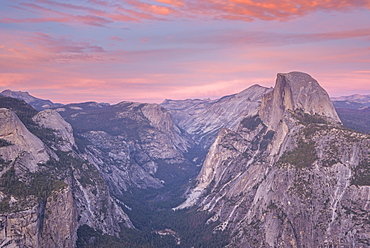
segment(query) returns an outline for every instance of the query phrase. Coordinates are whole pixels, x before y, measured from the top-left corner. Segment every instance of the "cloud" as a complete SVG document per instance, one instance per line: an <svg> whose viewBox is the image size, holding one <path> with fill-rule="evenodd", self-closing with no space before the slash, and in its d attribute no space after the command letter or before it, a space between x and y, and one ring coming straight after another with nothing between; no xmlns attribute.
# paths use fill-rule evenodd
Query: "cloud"
<svg viewBox="0 0 370 248"><path fill-rule="evenodd" d="M44 98L59 96L54 101L66 102L92 100L117 102L124 100L159 102L166 98L218 97L240 91L255 83L267 86L273 85L276 73L298 70L310 73L331 91L338 95L341 89L351 90L361 88L368 89L369 76L368 69L370 50L369 46L370 30L366 22L367 11L361 11L357 18L347 19L354 16L349 13L352 8L370 8L368 0L285 1L269 0L130 0L126 1L84 0L65 1L59 0L3 0L0 7L6 2L7 6L0 20L9 23L21 23L21 25L2 25L2 39L0 45L0 87L37 92L48 92ZM317 12L348 11L346 15L314 15L290 22L274 22L262 21L253 23L212 21L207 23L200 21L219 19L252 21L257 20L276 20L283 21ZM172 20L176 18L181 21L175 22L158 22L150 21L140 24L144 20ZM121 30L128 26L130 30Z"/></svg>
<svg viewBox="0 0 370 248"><path fill-rule="evenodd" d="M11 23L42 22L60 22L72 24L79 23L95 26L105 26L115 22L132 22L144 20L180 18L191 19L197 18L250 21L259 20L273 20L284 21L303 16L316 11L346 11L357 8L370 8L370 0L328 0L324 1L310 0L295 0L291 1L271 0L226 0L222 1L210 0L154 0L149 3L144 1L134 0L119 1L95 0L90 0L87 2L79 0L72 3L63 3L58 1L44 0L35 0L36 3L18 2L10 2L10 0L4 0L15 8L21 8L26 11L33 13L37 17L32 17L16 18L7 16L0 19L0 22Z"/></svg>
<svg viewBox="0 0 370 248"><path fill-rule="evenodd" d="M348 39L357 38L365 38L370 37L370 28L363 29L360 29L337 31L313 33L303 33L297 32L293 33L273 32L252 32L240 30L223 30L223 32L209 32L205 34L199 35L196 37L184 38L185 41L198 44L218 44L224 46L237 45L241 46L245 45L264 46L283 46L296 44L311 43L327 41Z"/></svg>
<svg viewBox="0 0 370 248"><path fill-rule="evenodd" d="M92 45L87 42L76 42L71 40L66 36L52 36L48 34L42 33L36 33L33 35L28 37L28 40L41 46L43 50L48 50L49 52L56 53L99 53L106 52L102 47L96 45Z"/></svg>
<svg viewBox="0 0 370 248"><path fill-rule="evenodd" d="M160 3L164 3L170 5L178 7L181 7L185 5L186 4L182 1L178 0L154 0Z"/></svg>
<svg viewBox="0 0 370 248"><path fill-rule="evenodd" d="M3 60L4 64L4 68L11 68L11 64L14 68L18 68L23 65L28 65L37 61L44 63L53 61L58 63L73 62L78 62L83 61L87 62L92 61L100 61L111 58L105 58L103 55L107 53L103 47L84 41L73 41L69 36L51 35L39 32L35 33L25 32L13 32L10 34L2 34L2 45L0 48L0 60Z"/></svg>
<svg viewBox="0 0 370 248"><path fill-rule="evenodd" d="M352 73L361 74L370 74L370 71L355 71Z"/></svg>
<svg viewBox="0 0 370 248"><path fill-rule="evenodd" d="M111 36L109 39L113 41L122 42L126 41L125 40L117 36Z"/></svg>
<svg viewBox="0 0 370 248"><path fill-rule="evenodd" d="M168 15L174 12L174 10L173 9L169 7L151 4L145 3L140 1L132 0L127 0L127 3L144 12L144 13L148 13L158 15Z"/></svg>
<svg viewBox="0 0 370 248"><path fill-rule="evenodd" d="M277 20L284 21L308 14L308 13L320 10L333 11L344 11L353 8L358 8L360 7L369 8L369 0L360 1L344 0L328 0L324 1L308 0L295 0L291 1L271 0L237 0L219 1L207 0L205 1L187 1L187 7L191 9L195 13L199 12L203 14L213 16L219 19L227 19L252 20L260 19L261 20Z"/></svg>

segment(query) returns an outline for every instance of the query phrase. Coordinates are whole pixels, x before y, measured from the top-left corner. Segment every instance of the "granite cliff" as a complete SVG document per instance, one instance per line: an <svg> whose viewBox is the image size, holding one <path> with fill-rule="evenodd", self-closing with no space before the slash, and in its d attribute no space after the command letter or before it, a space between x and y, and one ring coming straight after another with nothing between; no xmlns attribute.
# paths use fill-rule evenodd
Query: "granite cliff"
<svg viewBox="0 0 370 248"><path fill-rule="evenodd" d="M303 73L293 72L286 74L279 74L273 91L264 95L257 115L246 116L241 122L237 131L223 129L211 147L194 187L190 191L185 202L175 209L195 207L199 210L214 213L207 223L220 222L215 232L229 231L231 235L231 242L228 247L346 247L368 247L370 243L369 209L370 185L369 154L370 140L368 135L354 132L343 127L327 94L311 77Z"/></svg>
<svg viewBox="0 0 370 248"><path fill-rule="evenodd" d="M208 150L211 145L215 140L221 128L227 128L231 130L236 130L240 122L244 116L256 114L257 109L261 102L262 96L272 90L258 85L254 85L239 93L214 100L206 99L202 100L198 99L176 100L166 100L160 105L169 110L173 116L175 122L179 127L187 132L198 146L201 149Z"/></svg>
<svg viewBox="0 0 370 248"><path fill-rule="evenodd" d="M93 102L68 104L39 112L23 101L0 96L0 247L242 247L370 247L369 203L370 193L369 135L347 129L343 126L325 90L310 75L300 72L278 73L275 87L271 89L255 85L239 93L214 100L167 100L160 105L143 103L123 102L113 105ZM20 92L14 96L28 101L33 98Z"/></svg>
<svg viewBox="0 0 370 248"><path fill-rule="evenodd" d="M119 205L118 201L111 196L107 185L94 166L83 159L81 155L74 151L75 143L72 135L73 131L70 125L64 121L57 112L50 110L38 112L24 102L12 98L0 97L0 104L0 137L0 200L0 247L74 247L77 239L77 229L81 226L86 225L111 235L116 235L120 232L121 226L133 227L132 223Z"/></svg>
<svg viewBox="0 0 370 248"><path fill-rule="evenodd" d="M176 179L166 167L177 168L182 171L193 170L194 166L183 156L193 145L192 140L182 135L181 130L172 122L172 117L168 111L156 104L147 104L128 102L122 102L115 105L104 105L91 102L92 103L72 104L56 109L74 128L76 136L79 140L81 153L100 171L108 183L112 192L119 195L131 188L160 188Z"/></svg>

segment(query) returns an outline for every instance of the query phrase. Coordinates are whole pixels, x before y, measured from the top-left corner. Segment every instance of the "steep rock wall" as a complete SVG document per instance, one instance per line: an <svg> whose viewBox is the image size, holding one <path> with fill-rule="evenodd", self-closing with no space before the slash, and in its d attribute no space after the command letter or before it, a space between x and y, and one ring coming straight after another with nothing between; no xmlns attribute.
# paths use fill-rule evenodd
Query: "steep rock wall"
<svg viewBox="0 0 370 248"><path fill-rule="evenodd" d="M232 240L229 247L323 247L332 246L365 247L370 244L369 230L370 226L367 220L369 216L370 171L369 158L370 141L369 136L348 130L339 125L335 111L325 91L319 86L312 83L312 78L302 73L293 72L288 74L279 74L274 90L263 97L263 103L259 111L259 115L246 117L241 123L237 131L223 130L212 146L194 187L190 192L185 202L176 209L196 206L200 210L215 213L207 222L221 222L214 232L227 230L231 232ZM317 95L322 97L320 101L313 100Z"/></svg>

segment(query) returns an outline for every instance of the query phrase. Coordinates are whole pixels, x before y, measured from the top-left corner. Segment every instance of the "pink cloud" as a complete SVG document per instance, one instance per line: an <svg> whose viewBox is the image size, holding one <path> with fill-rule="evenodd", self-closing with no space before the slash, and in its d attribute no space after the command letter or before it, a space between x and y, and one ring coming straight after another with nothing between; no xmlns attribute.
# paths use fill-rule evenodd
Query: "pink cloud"
<svg viewBox="0 0 370 248"><path fill-rule="evenodd" d="M89 2L95 4L107 7L108 5L109 7L110 3L106 1L102 0L88 0Z"/></svg>
<svg viewBox="0 0 370 248"><path fill-rule="evenodd" d="M46 0L37 0L38 3L43 4L47 4L48 6L52 6L58 8L56 9L66 8L64 9L75 10L81 10L91 12L89 11L94 11L98 12L98 10L90 7L85 6L87 5L81 6L83 5L78 5L67 3L60 3L56 1Z"/></svg>
<svg viewBox="0 0 370 248"><path fill-rule="evenodd" d="M355 71L352 73L361 74L370 74L370 71Z"/></svg>
<svg viewBox="0 0 370 248"><path fill-rule="evenodd" d="M127 0L127 2L140 10L153 14L160 15L168 15L174 12L174 11L172 8L164 6L155 5L142 2L134 0Z"/></svg>
<svg viewBox="0 0 370 248"><path fill-rule="evenodd" d="M70 33L82 31L78 35L72 36L46 34L47 30L51 32L68 32L68 25L59 25L55 30L51 30L52 25L38 25L38 32L13 31L3 32L0 48L0 87L37 92L49 92L44 96L58 102L78 102L90 100L116 102L124 100L159 102L166 98L194 98L217 97L238 92L256 83L269 87L273 85L276 73L297 70L307 72L319 80L331 95L346 94L354 90L367 89L370 81L368 70L370 51L367 40L370 36L370 28L336 31L343 26L333 28L334 20L322 26L320 21L308 31L294 27L295 22L262 22L243 24L236 22L235 30L231 30L230 22L225 22L226 26L214 27L201 33L189 25L200 25L199 19L223 19L252 21L257 19L270 20L286 20L304 15L318 10L333 11L344 11L353 8L369 8L368 1L336 1L337 5L332 1L251 1L180 0L130 1L126 2L94 0L84 1L86 5L80 5L73 1L68 4L57 3L52 5L54 1L36 0L34 4L18 5L31 14L23 17L4 13L3 22L57 22L75 26ZM144 20L166 20L174 17L195 18L194 22L183 23L184 30L171 27L167 31L162 29L156 34L157 22L148 22L135 30L139 23L131 24L132 29L122 31L122 23L137 22ZM93 26L104 26L111 25L113 29L90 28L81 28L81 24ZM306 19L299 28L313 24ZM109 43L116 43L117 51L112 47L108 48ZM21 29L36 27L26 23ZM286 25L290 28L273 28L279 25ZM330 42L343 39L354 39L341 42ZM281 9L274 8L281 3ZM262 30L257 33L250 30ZM196 30L189 32L190 27ZM3 25L19 27L19 25ZM141 43L150 40L145 44Z"/></svg>
<svg viewBox="0 0 370 248"><path fill-rule="evenodd" d="M262 1L250 0L246 1L240 0L231 0L220 2L208 1L202 2L193 5L199 8L207 4L209 9L218 14L225 14L231 16L235 19L241 18L239 19L247 18L267 20L287 20L295 17L302 16L310 12L321 10L333 10L337 11L344 10L355 7L367 7L368 1L359 1L355 2L350 0L343 0L339 1L335 0L319 1L310 0L312 1L298 0L291 1L269 0Z"/></svg>
<svg viewBox="0 0 370 248"><path fill-rule="evenodd" d="M99 46L93 45L86 42L75 42L69 39L65 36L61 36L53 37L50 35L42 33L36 33L28 38L31 42L35 43L41 46L43 50L47 50L53 53L87 53L85 52L100 53L105 52L103 48Z"/></svg>
<svg viewBox="0 0 370 248"><path fill-rule="evenodd" d="M284 21L303 16L309 13L321 10L328 11L345 11L356 8L370 8L370 0L355 1L351 0L333 0L319 1L311 0L307 1L303 0L284 1L278 0L227 0L223 1L207 0L198 1L196 0L154 0L152 4L143 1L133 0L128 0L123 3L119 1L91 0L85 5L58 2L49 0L37 0L37 4L31 3L22 3L14 6L33 11L41 16L32 18L16 18L4 17L0 21L8 23L13 22L17 23L30 21L35 22L63 22L72 24L77 22L89 25L100 26L108 25L113 22L138 21L148 19L165 19L170 17L199 18L205 18L250 21L259 20L275 20Z"/></svg>
<svg viewBox="0 0 370 248"><path fill-rule="evenodd" d="M360 29L337 31L333 31L313 33L300 33L298 32L290 33L258 32L252 32L237 30L227 30L223 32L216 32L212 33L210 32L204 35L200 35L196 37L184 38L184 40L194 43L213 43L225 45L249 45L251 44L259 46L276 46L283 45L308 43L325 41L358 38L370 38L370 28L366 28L364 29Z"/></svg>
<svg viewBox="0 0 370 248"><path fill-rule="evenodd" d="M51 62L63 63L68 62L80 62L103 61L110 58L105 57L102 55L107 53L103 48L85 41L79 41L77 42L72 40L67 36L52 36L48 34L40 33L16 32L12 34L4 34L2 37L2 44L0 48L0 60L2 60L2 67L11 70L19 69L22 65L28 67L30 63L38 62L33 66L39 65L41 68L45 66L37 64L38 63Z"/></svg>
<svg viewBox="0 0 370 248"><path fill-rule="evenodd" d="M171 5L178 7L181 7L185 5L186 4L182 1L178 0L154 0L160 3L163 3Z"/></svg>
<svg viewBox="0 0 370 248"><path fill-rule="evenodd" d="M110 40L120 42L124 42L125 40L121 38L116 36L113 36L109 38Z"/></svg>

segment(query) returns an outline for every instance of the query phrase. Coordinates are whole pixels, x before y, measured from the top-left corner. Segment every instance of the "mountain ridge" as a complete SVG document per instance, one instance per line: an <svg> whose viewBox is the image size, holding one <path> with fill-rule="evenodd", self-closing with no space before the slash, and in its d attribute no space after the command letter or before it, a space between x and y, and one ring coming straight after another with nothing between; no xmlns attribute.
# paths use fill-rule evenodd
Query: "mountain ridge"
<svg viewBox="0 0 370 248"><path fill-rule="evenodd" d="M212 213L213 217L208 219L207 223L221 222L213 231L231 231L231 242L228 247L324 247L328 245L360 246L364 244L370 245L368 233L370 226L363 221L368 217L359 217L369 206L362 200L369 196L370 175L368 165L370 142L369 136L351 131L342 127L333 114L334 107L328 102L329 110L316 115L315 106L306 106L309 108L294 108L294 94L286 93L290 91L280 74L273 91L265 95L265 103L261 105L259 113L269 113L273 107L279 107L276 116L267 116L260 118L260 115L251 116L243 120L237 131L223 129L210 149L201 171L197 177L195 185L190 191L185 202L174 210L193 207L201 211ZM356 202L356 206L350 206L352 200ZM346 212L350 208L355 212ZM308 87L310 79L305 82ZM348 223L342 226L341 221ZM323 94L326 101L330 100Z"/></svg>
<svg viewBox="0 0 370 248"><path fill-rule="evenodd" d="M0 243L50 247L138 247L296 247L354 246L370 245L370 232L368 204L370 181L369 155L370 143L368 135L346 129L342 124L325 90L309 74L298 72L278 73L275 88L270 88L254 85L238 93L213 100L209 99L166 100L161 104L138 103L125 101L113 105L93 102L67 104L38 112L22 101L6 97L0 97L0 121L2 126L0 140L0 223ZM30 229L35 235L21 237L10 233L29 233ZM35 220L24 224L22 218ZM25 188L24 193L18 192L18 187Z"/></svg>
<svg viewBox="0 0 370 248"><path fill-rule="evenodd" d="M214 141L217 136L218 131L222 128L236 129L243 116L252 114L260 103L262 98L262 95L271 90L271 89L258 85L254 85L236 94L226 96L213 100L193 100L189 99L185 100L166 100L160 105L168 109L174 117L174 120L177 125L191 135L195 143L204 149L208 149Z"/></svg>
<svg viewBox="0 0 370 248"><path fill-rule="evenodd" d="M121 229L120 225L132 228L134 227L129 218L109 192L106 184L93 166L85 160L75 149L75 145L71 135L73 131L70 125L63 120L58 113L52 110L36 111L26 103L17 99L5 97L0 97L0 137L3 142L0 148L0 219L1 223L0 232L0 245L18 247L22 246L35 247L75 247L78 228L83 225L88 225L110 235L117 236Z"/></svg>
<svg viewBox="0 0 370 248"><path fill-rule="evenodd" d="M38 98L35 97L31 95L27 92L17 91L12 91L8 89L1 92L0 95L7 97L10 97L18 99L23 100L28 103L35 108L35 109L40 111L46 109L58 107L63 105L64 104L57 103L53 103L53 102L49 100L45 100Z"/></svg>

